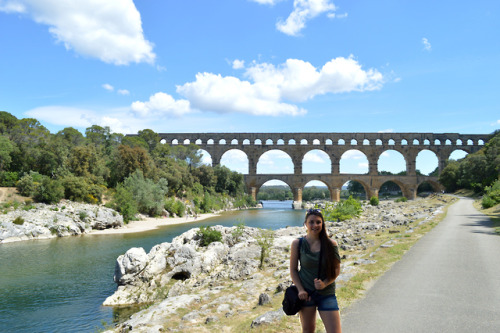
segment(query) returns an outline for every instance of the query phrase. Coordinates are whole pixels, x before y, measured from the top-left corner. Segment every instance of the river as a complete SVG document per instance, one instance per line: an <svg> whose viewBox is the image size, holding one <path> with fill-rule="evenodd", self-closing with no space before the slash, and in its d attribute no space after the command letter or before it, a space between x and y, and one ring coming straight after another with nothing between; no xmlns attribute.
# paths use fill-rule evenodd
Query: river
<svg viewBox="0 0 500 333"><path fill-rule="evenodd" d="M103 307L102 302L116 290L116 285L113 281L113 276L116 258L132 247L143 247L148 253L154 245L164 242L168 242L185 231L199 226L216 225L231 226L243 223L247 226L274 230L288 226L300 226L303 222L304 211L291 209L291 201L277 202L264 202L264 208L224 213L220 216L194 223L183 225L166 226L156 230L134 234L102 235L87 235L83 236L0 244L0 332L95 332L103 328L103 323L111 324L117 312L110 307Z"/></svg>

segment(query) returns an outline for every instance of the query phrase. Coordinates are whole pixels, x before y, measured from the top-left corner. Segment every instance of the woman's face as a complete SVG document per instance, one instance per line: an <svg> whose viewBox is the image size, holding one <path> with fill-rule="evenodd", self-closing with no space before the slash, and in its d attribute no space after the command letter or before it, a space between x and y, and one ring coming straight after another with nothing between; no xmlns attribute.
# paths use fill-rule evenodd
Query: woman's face
<svg viewBox="0 0 500 333"><path fill-rule="evenodd" d="M323 221L321 217L313 214L310 214L307 218L305 222L305 225L308 233L315 234L319 235L323 227Z"/></svg>

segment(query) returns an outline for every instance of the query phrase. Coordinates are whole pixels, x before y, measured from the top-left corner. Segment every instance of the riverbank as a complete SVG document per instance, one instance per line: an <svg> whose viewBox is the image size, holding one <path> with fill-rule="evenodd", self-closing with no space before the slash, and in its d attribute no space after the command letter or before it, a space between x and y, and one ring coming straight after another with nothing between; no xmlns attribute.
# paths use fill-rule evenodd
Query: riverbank
<svg viewBox="0 0 500 333"><path fill-rule="evenodd" d="M185 332L190 331L216 332L225 331L250 332L255 330L259 332L295 332L301 329L298 317L286 317L281 310L282 291L291 283L289 276L289 247L292 240L305 234L303 227L287 227L270 232L244 226L225 227L217 225L212 228L221 234L222 240L205 247L201 245L197 227L185 232L169 242L164 242L153 247L149 253L139 247L131 248L117 259L114 278L118 288L103 304L109 306L147 305L144 309L131 315L130 311L109 328L109 332L121 332L127 328L139 332L156 332L172 330ZM370 283L388 269L396 261L424 234L437 224L446 213L446 207L457 199L450 196L436 195L428 198L399 203L391 201L383 202L378 206L364 205L362 216L348 221L327 223L328 233L338 241L342 257L341 274L337 279L337 293L342 309L361 296ZM259 260L264 240L270 241L267 254L263 261Z"/></svg>
<svg viewBox="0 0 500 333"><path fill-rule="evenodd" d="M199 214L198 216L176 217L162 217L156 218L148 217L141 220L131 221L127 224L122 227L110 229L100 230L93 230L88 234L93 235L124 234L131 233L137 233L154 230L163 227L173 225L185 224L189 223L198 222L211 218L219 216L221 214L211 213L207 213L205 214Z"/></svg>

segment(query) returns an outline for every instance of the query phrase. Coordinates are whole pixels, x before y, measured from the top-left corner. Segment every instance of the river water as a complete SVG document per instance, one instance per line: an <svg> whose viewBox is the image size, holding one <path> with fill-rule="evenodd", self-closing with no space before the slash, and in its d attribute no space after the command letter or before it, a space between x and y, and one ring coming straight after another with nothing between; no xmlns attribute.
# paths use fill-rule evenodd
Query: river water
<svg viewBox="0 0 500 333"><path fill-rule="evenodd" d="M247 226L274 230L288 226L302 226L304 210L291 210L291 201L277 202L264 202L264 208L225 213L220 216L198 222L182 225L168 226L152 231L133 234L109 235L87 235L83 236L0 244L0 332L95 332L103 328L103 323L111 324L116 314L111 307L103 307L102 302L116 290L116 285L113 281L113 276L116 258L132 247L143 247L148 253L154 245L164 242L168 242L180 234L194 227L213 225L231 226L243 223Z"/></svg>

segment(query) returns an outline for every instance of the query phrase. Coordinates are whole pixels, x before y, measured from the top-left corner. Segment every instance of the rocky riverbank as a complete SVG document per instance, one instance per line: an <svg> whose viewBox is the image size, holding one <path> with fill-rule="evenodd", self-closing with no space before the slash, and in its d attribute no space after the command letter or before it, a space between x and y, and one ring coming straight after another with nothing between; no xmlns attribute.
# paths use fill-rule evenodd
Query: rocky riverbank
<svg viewBox="0 0 500 333"><path fill-rule="evenodd" d="M280 325L281 319L285 316L280 307L283 291L291 282L289 275L289 251L292 240L304 234L303 227L284 228L270 233L256 228L215 226L214 229L221 233L222 240L202 247L198 228L192 229L173 239L171 243L157 244L148 254L141 248L133 248L117 258L114 279L118 286L117 291L105 300L104 305L112 306L136 304L148 304L147 308L134 314L114 328L112 332L124 332L130 330L135 332L186 331L240 331L265 324ZM404 234L411 234L416 227L434 220L436 215L442 212L445 206L454 199L448 196L437 195L430 198L398 203L386 201L377 206L364 206L362 217L347 221L327 223L328 231L339 243L343 257L340 275L337 280L337 289L349 281L363 265L374 263L367 251L377 252L381 247L390 247ZM395 238L377 247L372 237L386 231ZM267 240L271 240L261 268L261 252ZM278 332L286 330L278 327L274 331Z"/></svg>
<svg viewBox="0 0 500 333"><path fill-rule="evenodd" d="M91 233L96 230L103 230L113 228L120 228L124 226L123 219L119 213L109 208L102 206L80 203L64 200L57 204L49 205L39 203L33 204L23 204L18 207L12 207L4 208L4 213L0 215L0 243L37 239L44 239L68 236L73 236Z"/></svg>

